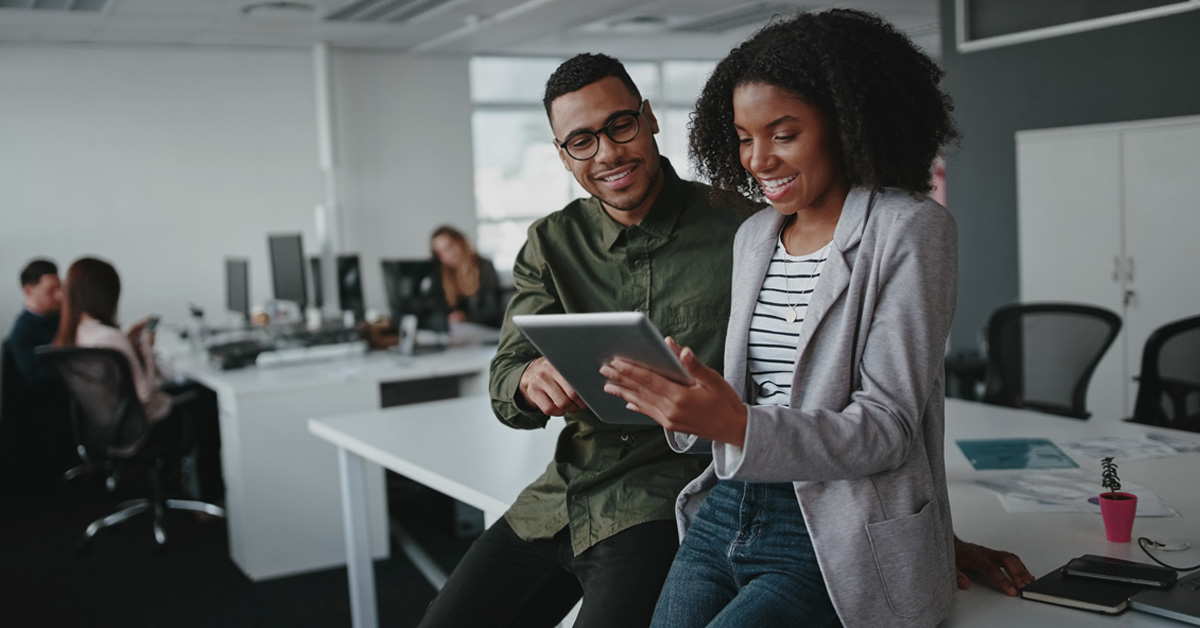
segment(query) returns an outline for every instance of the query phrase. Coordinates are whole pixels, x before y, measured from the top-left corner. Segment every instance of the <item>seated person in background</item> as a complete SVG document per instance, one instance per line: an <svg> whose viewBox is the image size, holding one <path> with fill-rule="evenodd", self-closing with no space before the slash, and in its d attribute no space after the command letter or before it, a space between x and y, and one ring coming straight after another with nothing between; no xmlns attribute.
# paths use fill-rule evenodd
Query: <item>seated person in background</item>
<svg viewBox="0 0 1200 628"><path fill-rule="evenodd" d="M52 373L37 361L34 351L36 347L52 343L58 331L62 294L57 266L51 261L44 259L34 259L25 266L20 275L21 284L24 294L24 309L17 318L8 336L9 347L16 367L22 379L31 391L43 391L52 387L55 381Z"/></svg>
<svg viewBox="0 0 1200 628"><path fill-rule="evenodd" d="M128 360L134 385L152 429L146 436L170 437L180 432L183 405L174 403L171 393L158 385L158 366L154 351L155 333L144 328L152 317L143 317L123 334L116 323L117 307L121 288L119 276L112 265L100 259L85 257L75 261L68 270L64 289L63 310L59 331L54 344L64 346L111 348L120 351ZM204 404L200 402L188 409L194 410L192 427L195 446L194 453L199 485L195 496L208 501L219 500L223 494L219 455L219 436L215 404Z"/></svg>
<svg viewBox="0 0 1200 628"><path fill-rule="evenodd" d="M438 264L442 292L448 312L447 318L449 323L471 322L492 327L500 327L503 318L505 304L501 302L498 276L492 262L478 255L462 232L452 226L442 226L435 230L431 238L431 251Z"/></svg>
<svg viewBox="0 0 1200 628"><path fill-rule="evenodd" d="M34 259L25 266L20 275L24 298L24 309L17 317L8 336L0 401L0 492L20 498L38 498L53 494L53 485L65 471L79 463L69 422L69 406L54 373L36 358L35 348L52 343L58 330L61 301L61 286L56 265L47 259Z"/></svg>

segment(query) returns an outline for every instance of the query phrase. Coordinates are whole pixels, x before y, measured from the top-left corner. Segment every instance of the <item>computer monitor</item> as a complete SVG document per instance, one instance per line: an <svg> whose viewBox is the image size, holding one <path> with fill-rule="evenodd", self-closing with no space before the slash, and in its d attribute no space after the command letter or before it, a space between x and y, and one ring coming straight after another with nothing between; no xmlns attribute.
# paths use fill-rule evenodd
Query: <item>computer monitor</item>
<svg viewBox="0 0 1200 628"><path fill-rule="evenodd" d="M363 320L365 309L359 260L358 255L340 255L337 259L337 274L340 306L343 311L349 310L353 311L357 320Z"/></svg>
<svg viewBox="0 0 1200 628"><path fill-rule="evenodd" d="M248 269L248 259L242 258L226 258L225 262L226 280L226 310L238 313L248 322L250 315L250 307Z"/></svg>
<svg viewBox="0 0 1200 628"><path fill-rule="evenodd" d="M323 279L321 271L321 257L309 257L310 269L309 277L312 283L313 304L318 308L324 308Z"/></svg>
<svg viewBox="0 0 1200 628"><path fill-rule="evenodd" d="M440 278L436 276L436 264L431 260L382 260L382 268L389 309L394 324L398 324L402 316L411 314L417 316L419 328L440 331L447 331L446 308L441 301Z"/></svg>
<svg viewBox="0 0 1200 628"><path fill-rule="evenodd" d="M268 239L271 263L274 295L275 299L296 302L303 308L307 303L307 298L302 238L301 234L289 234L285 235L270 235Z"/></svg>
<svg viewBox="0 0 1200 628"><path fill-rule="evenodd" d="M357 320L363 320L365 310L360 269L358 256L353 254L337 256L336 264L337 270L338 304L341 311L353 311ZM315 305L320 308L324 308L323 286L321 257L311 257L310 263Z"/></svg>

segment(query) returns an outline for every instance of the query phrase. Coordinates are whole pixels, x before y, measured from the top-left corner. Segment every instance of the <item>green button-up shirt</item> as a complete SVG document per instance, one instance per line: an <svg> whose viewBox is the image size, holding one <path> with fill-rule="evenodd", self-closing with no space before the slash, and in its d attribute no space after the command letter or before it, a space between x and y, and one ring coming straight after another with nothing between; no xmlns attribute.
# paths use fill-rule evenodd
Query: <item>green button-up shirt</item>
<svg viewBox="0 0 1200 628"><path fill-rule="evenodd" d="M645 313L661 332L692 348L701 361L720 372L729 310L733 236L751 207L740 195L724 194L715 197L708 185L680 180L664 157L661 165L666 181L661 194L640 224L627 227L610 218L596 198L578 199L559 211L533 223L513 269L516 293L507 310L497 354L491 365L490 389L494 411L502 422L521 430L543 428L549 417L516 403L522 372L540 354L511 322L516 314L572 313L639 310ZM639 523L674 519L674 502L682 487L708 466L709 455L679 455L669 449L660 427L605 424L588 410L567 415L554 458L544 474L520 495L505 517L516 533L526 540L550 538L569 525L573 551L577 555L600 541Z"/></svg>

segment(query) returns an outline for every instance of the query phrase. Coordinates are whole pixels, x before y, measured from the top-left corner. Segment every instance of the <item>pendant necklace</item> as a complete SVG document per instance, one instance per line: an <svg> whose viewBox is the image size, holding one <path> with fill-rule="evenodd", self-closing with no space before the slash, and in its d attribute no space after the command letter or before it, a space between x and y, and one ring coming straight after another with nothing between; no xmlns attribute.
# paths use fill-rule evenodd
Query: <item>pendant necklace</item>
<svg viewBox="0 0 1200 628"><path fill-rule="evenodd" d="M791 276L790 269L791 260L787 259L785 263L785 271L787 275L785 278L787 309L785 316L787 323L794 324L797 318L796 304L792 303L792 293L790 287Z"/></svg>
<svg viewBox="0 0 1200 628"><path fill-rule="evenodd" d="M785 247L785 279L787 309L785 316L787 323L794 324L799 318L797 308L806 290L811 292L816 281L817 271L824 265L818 262L814 264L811 269L806 284L797 294L797 303L792 303L791 279L792 275L790 271L792 260ZM824 246L808 255L812 257L819 257L829 245L827 242Z"/></svg>

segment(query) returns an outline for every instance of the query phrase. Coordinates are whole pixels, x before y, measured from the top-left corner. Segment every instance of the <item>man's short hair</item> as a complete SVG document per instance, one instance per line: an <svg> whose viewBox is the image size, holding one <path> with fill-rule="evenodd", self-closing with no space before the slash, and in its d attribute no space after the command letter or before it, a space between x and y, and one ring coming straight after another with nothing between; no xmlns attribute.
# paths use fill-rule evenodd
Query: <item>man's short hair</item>
<svg viewBox="0 0 1200 628"><path fill-rule="evenodd" d="M21 287L35 285L40 282L42 276L49 274L58 275L58 269L55 263L47 259L38 258L29 262L20 273Z"/></svg>
<svg viewBox="0 0 1200 628"><path fill-rule="evenodd" d="M642 96L621 62L614 58L603 54L581 53L562 63L549 78L546 85L543 102L548 117L552 119L551 110L553 101L565 94L576 91L604 78L613 77L619 78L632 95L641 103Z"/></svg>

